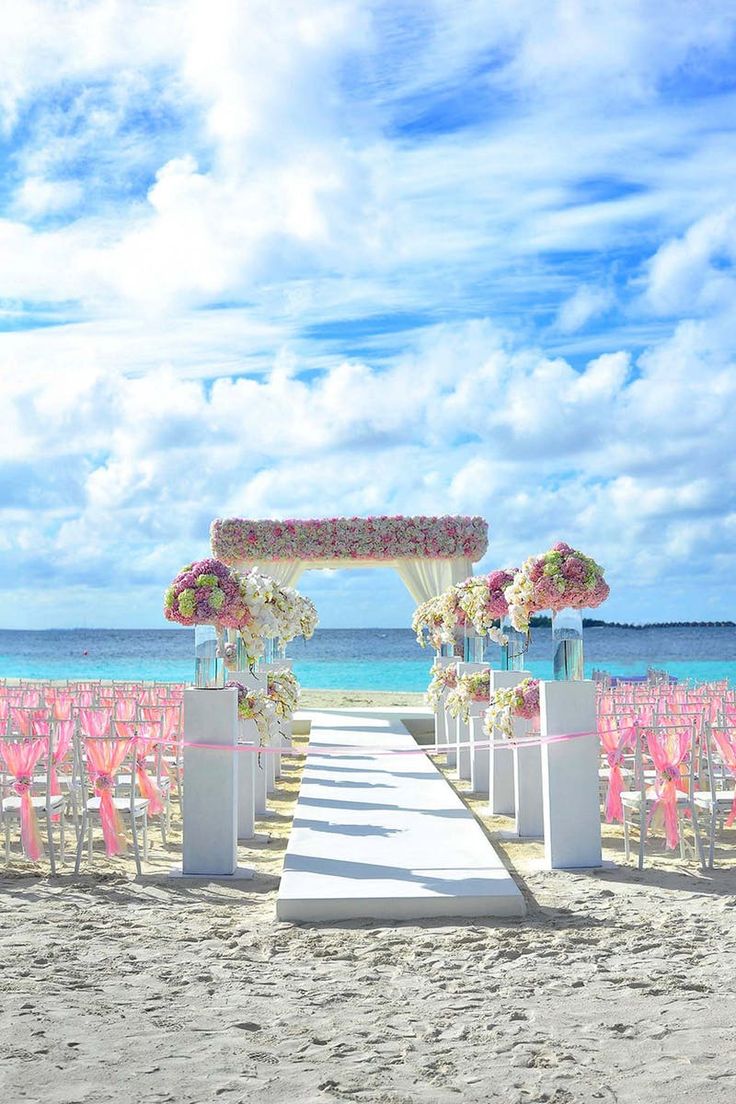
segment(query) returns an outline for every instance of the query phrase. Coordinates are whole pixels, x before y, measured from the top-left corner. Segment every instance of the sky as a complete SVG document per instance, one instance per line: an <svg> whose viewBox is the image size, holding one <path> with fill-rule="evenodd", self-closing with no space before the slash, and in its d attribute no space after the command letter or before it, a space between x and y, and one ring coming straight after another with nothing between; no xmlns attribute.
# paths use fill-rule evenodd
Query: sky
<svg viewBox="0 0 736 1104"><path fill-rule="evenodd" d="M563 538L603 563L613 594L599 614L615 621L736 618L736 363L736 5L726 0L243 0L3 0L0 20L0 627L162 627L161 592L182 564L207 554L213 517L309 517L381 514L481 513L490 523L489 551L478 570L511 565ZM324 626L408 625L413 602L393 572L358 570L304 575L300 587L317 601Z"/></svg>

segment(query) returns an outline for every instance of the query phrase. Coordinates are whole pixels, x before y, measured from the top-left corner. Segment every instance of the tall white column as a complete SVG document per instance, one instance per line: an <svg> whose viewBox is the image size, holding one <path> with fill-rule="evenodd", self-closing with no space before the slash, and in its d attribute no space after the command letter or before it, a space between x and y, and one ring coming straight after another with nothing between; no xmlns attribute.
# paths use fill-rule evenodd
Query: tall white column
<svg viewBox="0 0 736 1104"><path fill-rule="evenodd" d="M542 682L540 688L541 737L589 731L592 735L542 745L542 776L544 815L545 861L548 869L598 867L602 865L598 770L600 750L596 719L595 685L591 680Z"/></svg>
<svg viewBox="0 0 736 1104"><path fill-rule="evenodd" d="M459 715L455 720L455 728L457 752L457 770L459 779L471 780L470 724ZM458 677L466 674L475 673L488 669L488 664L482 663L459 662L458 667Z"/></svg>
<svg viewBox="0 0 736 1104"><path fill-rule="evenodd" d="M489 758L489 814L494 815L515 816L514 769L513 750L509 747L491 747ZM513 687L530 676L528 671L510 671L492 670L490 678L491 694L495 690ZM506 738L496 727L493 734L493 741L500 743Z"/></svg>
<svg viewBox="0 0 736 1104"><path fill-rule="evenodd" d="M446 693L444 691L440 694L434 715L435 721L435 747L441 746L448 742L447 716L444 705ZM435 663L440 666L445 667L457 661L455 657L440 656L436 654L435 659Z"/></svg>
<svg viewBox="0 0 736 1104"><path fill-rule="evenodd" d="M254 756L253 772L254 776L255 810L255 816L264 815L267 811L266 797L268 788L267 761L274 757L269 755ZM261 664L256 674L249 669L233 673L230 678L242 684L248 689L260 689L265 691L267 687L266 675Z"/></svg>
<svg viewBox="0 0 736 1104"><path fill-rule="evenodd" d="M254 768L256 760L255 752L240 752L238 756L237 784L238 796L237 840L251 839L255 834L255 787ZM243 744L258 744L259 740L257 727L254 720L242 718L239 721L239 742Z"/></svg>
<svg viewBox="0 0 736 1104"><path fill-rule="evenodd" d="M237 690L211 689L192 689L184 690L184 751L183 755L184 787L182 871L186 875L234 875L237 867L237 754L234 749L238 738ZM189 743L215 744L231 750L216 750L188 747Z"/></svg>
<svg viewBox="0 0 736 1104"><path fill-rule="evenodd" d="M477 747L477 743L488 743L488 738L484 730L484 716L488 708L488 702L484 701L470 702L469 713L469 727L471 747L470 776L471 788L474 793L487 793L489 786L489 771L490 749L486 747Z"/></svg>
<svg viewBox="0 0 736 1104"><path fill-rule="evenodd" d="M522 838L542 838L544 831L541 749L538 743L530 747L525 747L521 745L513 748L514 767L515 819L515 834ZM519 719L519 728L526 726L527 734L530 729L530 722ZM515 723L515 737L523 741L525 733L518 733Z"/></svg>
<svg viewBox="0 0 736 1104"><path fill-rule="evenodd" d="M266 672L273 670L281 670L285 669L292 670L293 664L293 659L282 658L284 659L278 659L271 664L260 663L260 668ZM270 757L274 760L274 775L276 779L280 778L282 774L282 756L275 755ZM288 722L282 721L281 728L286 732ZM282 744L286 741L281 740Z"/></svg>

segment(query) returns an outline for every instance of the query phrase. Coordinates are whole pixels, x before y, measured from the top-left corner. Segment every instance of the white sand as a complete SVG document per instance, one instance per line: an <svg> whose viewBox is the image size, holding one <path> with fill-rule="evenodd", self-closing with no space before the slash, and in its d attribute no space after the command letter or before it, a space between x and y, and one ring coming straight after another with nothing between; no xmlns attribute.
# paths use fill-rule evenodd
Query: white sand
<svg viewBox="0 0 736 1104"><path fill-rule="evenodd" d="M231 886L166 881L162 875L171 863L154 832L153 874L133 882L128 864L97 858L93 875L50 882L19 862L0 882L0 1100L11 1102L196 1104L211 1101L299 1104L350 1101L386 1104L441 1104L445 1101L566 1104L733 1101L736 1084L735 831L719 854L720 871L706 876L658 853L643 874L629 867L579 874L534 872L541 846L510 843L503 851L524 880L530 912L523 921L384 926L370 924L300 927L274 921L278 877L300 768L291 761L257 848L242 848L242 862L258 866L257 881ZM606 858L621 858L619 833L606 831ZM492 830L509 824L498 819L486 822Z"/></svg>

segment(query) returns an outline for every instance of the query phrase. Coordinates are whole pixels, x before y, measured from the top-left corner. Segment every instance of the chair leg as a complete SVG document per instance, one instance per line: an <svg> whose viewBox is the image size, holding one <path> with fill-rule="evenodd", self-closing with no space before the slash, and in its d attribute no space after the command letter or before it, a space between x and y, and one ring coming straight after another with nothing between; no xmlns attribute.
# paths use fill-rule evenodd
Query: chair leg
<svg viewBox="0 0 736 1104"><path fill-rule="evenodd" d="M4 818L5 840L5 860L7 866L10 862L10 833L9 820L6 814Z"/></svg>
<svg viewBox="0 0 736 1104"><path fill-rule="evenodd" d="M715 841L717 818L718 820L717 806L714 806L711 817L709 848L709 868L714 868L714 857Z"/></svg>
<svg viewBox="0 0 736 1104"><path fill-rule="evenodd" d="M144 861L148 862L149 854L148 825L148 813L146 809L143 815L143 857Z"/></svg>
<svg viewBox="0 0 736 1104"><path fill-rule="evenodd" d="M60 818L60 861L61 865L64 865L65 859L65 803L62 807Z"/></svg>
<svg viewBox="0 0 736 1104"><path fill-rule="evenodd" d="M52 877L56 875L56 869L55 852L53 839L52 820L50 809L46 808L46 816L47 832L49 852L50 869Z"/></svg>
<svg viewBox="0 0 736 1104"><path fill-rule="evenodd" d="M642 800L640 811L640 818L639 831L640 833L639 848L638 869L642 871L644 863L644 851L647 826L647 808L646 801Z"/></svg>
<svg viewBox="0 0 736 1104"><path fill-rule="evenodd" d="M137 873L140 876L142 872L139 846L137 830L137 819L131 810L131 828L134 856Z"/></svg>
<svg viewBox="0 0 736 1104"><path fill-rule="evenodd" d="M625 806L623 809L623 823L624 847L625 861L628 862L630 858L630 850L629 827L627 817L627 811Z"/></svg>
<svg viewBox="0 0 736 1104"><path fill-rule="evenodd" d="M82 811L80 830L78 834L75 861L75 874L79 874L81 863L82 850L83 850L87 825L87 819L88 815L85 809Z"/></svg>

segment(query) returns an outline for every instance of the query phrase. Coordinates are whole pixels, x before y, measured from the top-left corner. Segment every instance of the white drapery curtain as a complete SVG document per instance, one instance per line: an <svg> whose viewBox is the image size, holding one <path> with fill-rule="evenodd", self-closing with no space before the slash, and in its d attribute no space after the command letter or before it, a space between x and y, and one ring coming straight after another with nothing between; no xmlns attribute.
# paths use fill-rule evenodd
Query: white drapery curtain
<svg viewBox="0 0 736 1104"><path fill-rule="evenodd" d="M402 559L393 564L417 605L448 590L452 585L463 581L472 574L472 561L465 558L441 559Z"/></svg>
<svg viewBox="0 0 736 1104"><path fill-rule="evenodd" d="M268 576L283 586L295 586L307 566L304 562L297 560L262 560L258 561L243 561L237 565L240 570L247 571L255 566L264 574Z"/></svg>
<svg viewBox="0 0 736 1104"><path fill-rule="evenodd" d="M320 561L276 560L242 561L237 566L244 571L256 567L282 585L295 586L306 569L323 569L338 570L344 568L358 569L372 567L395 568L417 605L442 593L456 583L462 582L472 574L472 561L465 558L437 559L363 560L346 558L336 559Z"/></svg>

